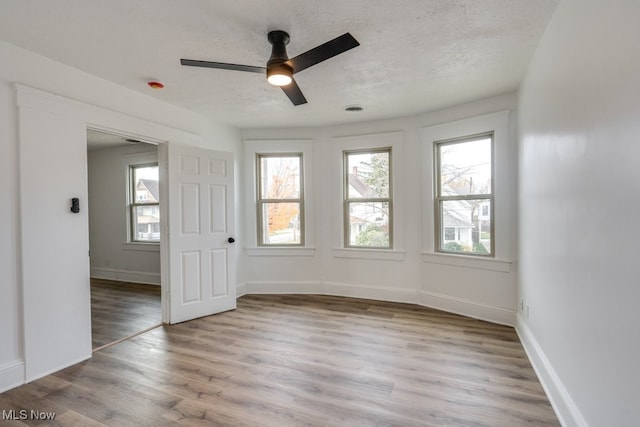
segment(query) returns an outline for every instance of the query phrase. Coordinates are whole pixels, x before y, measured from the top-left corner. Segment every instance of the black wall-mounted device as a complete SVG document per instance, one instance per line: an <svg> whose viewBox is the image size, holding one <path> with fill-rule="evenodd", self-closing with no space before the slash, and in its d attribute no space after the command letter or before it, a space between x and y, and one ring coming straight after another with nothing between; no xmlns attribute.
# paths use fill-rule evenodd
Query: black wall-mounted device
<svg viewBox="0 0 640 427"><path fill-rule="evenodd" d="M71 201L72 204L70 210L73 213L79 213L80 211L79 202L79 198L72 198Z"/></svg>

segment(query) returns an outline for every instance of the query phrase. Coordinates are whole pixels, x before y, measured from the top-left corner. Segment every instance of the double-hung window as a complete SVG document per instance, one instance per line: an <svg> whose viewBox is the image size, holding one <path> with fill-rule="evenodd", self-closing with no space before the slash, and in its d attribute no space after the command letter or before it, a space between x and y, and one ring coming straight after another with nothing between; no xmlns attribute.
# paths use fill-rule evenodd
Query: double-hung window
<svg viewBox="0 0 640 427"><path fill-rule="evenodd" d="M160 221L159 172L157 163L149 163L147 164L138 164L129 166L129 200L128 202L129 214L130 242L156 243L160 241Z"/></svg>
<svg viewBox="0 0 640 427"><path fill-rule="evenodd" d="M303 246L305 233L304 226L303 157L302 153L296 153L274 154L256 154L257 168L257 216L258 246Z"/></svg>
<svg viewBox="0 0 640 427"><path fill-rule="evenodd" d="M439 141L435 142L435 176L436 192L435 205L436 251L440 252L487 256L494 256L494 220L493 210L494 204L493 177L494 173L493 162L493 133L486 133L452 140Z"/></svg>
<svg viewBox="0 0 640 427"><path fill-rule="evenodd" d="M392 216L393 211L392 200L391 169L391 148L343 151L344 173L344 212L345 248L368 248L389 249L393 247Z"/></svg>

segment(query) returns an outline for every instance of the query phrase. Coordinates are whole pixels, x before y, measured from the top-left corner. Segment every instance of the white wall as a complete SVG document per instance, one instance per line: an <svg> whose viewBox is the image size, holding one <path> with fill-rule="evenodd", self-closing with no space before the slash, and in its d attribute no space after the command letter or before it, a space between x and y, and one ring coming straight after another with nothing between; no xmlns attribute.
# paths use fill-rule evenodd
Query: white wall
<svg viewBox="0 0 640 427"><path fill-rule="evenodd" d="M154 134L148 136L163 140L171 140L171 128L195 136L188 141L195 141L202 147L236 152L236 159L241 149L239 132L232 128L216 124L214 120L186 111L153 98L123 88L72 68L8 44L0 42L0 110L0 239L0 343L0 391L10 388L23 382L25 377L24 367L21 259L19 255L22 249L19 239L21 216L18 206L20 199L18 180L20 174L18 157L19 139L15 84L24 85L85 103L85 116L74 118L91 126L99 125L126 133L130 123L142 136L148 131ZM63 109L58 113L68 116L75 114L75 106L53 98L43 100ZM66 141L51 134L51 139L42 141L43 145L52 143L76 146L78 141ZM35 311L39 309L32 301L24 301ZM109 112L107 121L102 121L103 112ZM67 167L86 168L86 165L71 165ZM56 180L56 176L49 176L42 179ZM42 265L43 271L47 271L48 265ZM69 235L70 239L83 237ZM37 198L39 194L29 194ZM37 341L39 337L29 337ZM59 158L51 161L64 161Z"/></svg>
<svg viewBox="0 0 640 427"><path fill-rule="evenodd" d="M13 385L20 384L24 375L22 363L21 336L21 313L19 309L21 299L21 292L18 286L18 259L17 255L19 251L18 236L18 212L17 167L18 163L17 148L17 137L14 93L8 82L0 80L0 240L0 343L0 391Z"/></svg>
<svg viewBox="0 0 640 427"><path fill-rule="evenodd" d="M59 114L58 108L47 111L41 107L50 99L32 96L34 91L20 87L17 93L19 121L20 265L21 290L24 303L22 307L25 380L30 381L91 357L91 326L88 253L89 249L88 237L87 180L86 125L80 120ZM73 196L79 199L79 210L71 213L70 206Z"/></svg>
<svg viewBox="0 0 640 427"><path fill-rule="evenodd" d="M559 415L566 425L619 426L637 425L640 418L640 342L638 304L640 297L638 262L640 235L640 179L638 175L640 154L640 25L640 2L633 0L563 0L550 22L521 87L519 102L520 145L519 232L520 271L519 293L525 307L518 317L518 330Z"/></svg>
<svg viewBox="0 0 640 427"><path fill-rule="evenodd" d="M433 142L425 139L425 131L437 125L514 109L516 104L515 93L416 116L325 128L256 129L243 131L244 141L257 140L252 146L260 144L260 140L311 140L313 144L313 188L305 193L305 197L313 197L314 221L306 225L313 228L315 238L314 247L294 255L296 250L255 249L255 236L247 235L244 240L246 248L243 258L243 282L238 293L301 292L334 294L418 303L507 324L515 324L516 283L515 222L516 138L514 125L510 124L504 136L504 146L500 146L502 187L497 198L502 206L498 231L500 242L497 252L501 261L480 261L462 257L434 255L431 240L425 241L423 230L432 224L433 206L430 196L431 189L423 177L432 175L433 161L424 154L426 144ZM385 135L400 135L401 142L394 146L394 213L396 217L395 235L396 250L389 253L378 251L340 250L342 245L340 192L341 148L344 144L366 142L364 135L372 135L371 139L385 139ZM252 175L245 170L245 202L247 213L255 206ZM255 230L255 215L246 215L244 229ZM253 163L245 152L245 164L250 169ZM467 135L464 126L460 126L461 136Z"/></svg>
<svg viewBox="0 0 640 427"><path fill-rule="evenodd" d="M128 242L127 202L128 168L130 164L136 164L158 162L157 146L150 144L136 144L92 151L88 152L89 214L90 259L91 277L160 285L161 273L159 244L141 244Z"/></svg>

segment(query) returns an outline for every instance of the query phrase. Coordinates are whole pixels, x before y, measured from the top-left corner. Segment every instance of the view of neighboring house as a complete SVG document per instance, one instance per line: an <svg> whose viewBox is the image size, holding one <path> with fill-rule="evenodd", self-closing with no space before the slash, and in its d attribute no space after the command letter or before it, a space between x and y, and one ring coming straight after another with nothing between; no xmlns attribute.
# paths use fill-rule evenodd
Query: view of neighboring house
<svg viewBox="0 0 640 427"><path fill-rule="evenodd" d="M458 243L462 245L473 245L472 232L475 228L473 220L473 208L471 204L466 201L452 201L447 203L447 207L443 209L443 238L445 245L445 249L447 243Z"/></svg>
<svg viewBox="0 0 640 427"><path fill-rule="evenodd" d="M372 224L381 225L385 223L385 219L388 215L388 211L379 209L379 203L359 203L357 204L352 204L350 213L351 217L351 236L357 236L367 225ZM375 198L376 194L375 190L361 180L358 174L358 169L354 167L348 175L349 194L365 199L370 198Z"/></svg>
<svg viewBox="0 0 640 427"><path fill-rule="evenodd" d="M447 249L447 244L458 244L464 246L472 246L474 242L478 242L483 245L489 251L490 243L488 236L490 229L490 202L474 203L462 200L448 201L443 211L443 241L445 249Z"/></svg>
<svg viewBox="0 0 640 427"><path fill-rule="evenodd" d="M348 174L348 198L354 202L348 203L349 208L349 244L357 246L384 246L388 245L389 233L389 204L385 202L370 200L380 198L380 192L384 193L386 190L379 188L374 188L363 181L364 177L369 175L371 172L363 172L354 166ZM378 234L380 241L376 242L367 241L366 232Z"/></svg>
<svg viewBox="0 0 640 427"><path fill-rule="evenodd" d="M156 241L160 239L160 224L159 199L159 183L157 180L145 179L139 179L136 185L136 203L139 203L136 210L136 227L135 234L136 240L143 241Z"/></svg>

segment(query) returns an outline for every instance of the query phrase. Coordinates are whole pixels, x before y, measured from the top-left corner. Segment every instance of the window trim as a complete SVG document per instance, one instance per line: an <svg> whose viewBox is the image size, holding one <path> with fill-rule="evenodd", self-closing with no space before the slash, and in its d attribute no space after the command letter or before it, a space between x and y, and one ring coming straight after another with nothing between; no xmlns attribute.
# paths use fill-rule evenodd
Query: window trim
<svg viewBox="0 0 640 427"><path fill-rule="evenodd" d="M350 258L359 259L393 261L404 261L406 257L405 242L405 229L399 226L398 221L405 217L408 194L404 191L398 191L398 189L404 189L406 180L404 169L397 162L405 158L405 140L406 130L394 130L381 132L346 135L335 135L331 137L331 144L326 150L326 156L325 161L330 170L331 190L326 196L333 213L324 219L330 228L331 257L335 259ZM342 151L347 150L382 148L391 146L393 153L392 161L393 179L392 183L394 202L393 235L393 249L378 249L344 248L344 239L343 201L344 195Z"/></svg>
<svg viewBox="0 0 640 427"><path fill-rule="evenodd" d="M517 178L517 166L518 162L515 125L510 119L514 114L509 108L470 116L454 117L439 123L425 124L419 129L420 135L422 174L422 219L422 262L426 264L458 266L468 268L507 272L513 272L516 258L516 226L517 194L514 182ZM487 258L435 252L434 219L434 175L433 142L458 137L462 135L471 135L494 130L494 171L496 179L494 184L495 202L493 209L495 248L495 258Z"/></svg>
<svg viewBox="0 0 640 427"><path fill-rule="evenodd" d="M343 150L343 227L344 237L343 244L345 249L384 250L393 250L394 246L393 205L393 146L384 147L349 149ZM355 153L365 154L388 153L389 158L388 163L389 168L388 175L388 194L387 198L363 198L353 199L349 197L349 181L348 156ZM350 212L349 208L351 203L388 203L388 214L389 242L389 246L362 246L350 244L351 231Z"/></svg>
<svg viewBox="0 0 640 427"><path fill-rule="evenodd" d="M288 256L295 256L310 257L315 256L315 232L314 191L315 187L314 178L315 159L318 154L314 148L313 139L257 139L243 138L244 151L243 155L244 163L243 200L248 208L244 210L243 221L247 239L244 251L247 256L281 257ZM303 153L305 209L304 218L306 226L304 240L306 246L288 246L284 247L258 246L257 222L255 205L256 201L256 175L255 159L256 153L299 153Z"/></svg>
<svg viewBox="0 0 640 427"><path fill-rule="evenodd" d="M295 152L255 152L256 204L256 237L257 247L262 248L297 248L305 246L306 226L305 221L304 184L305 178L304 173L304 153L300 151ZM261 158L275 158L290 157L295 158L299 158L299 197L296 199L263 199L261 196L261 185L262 173ZM264 235L263 220L263 205L269 203L299 203L300 243L295 243L271 244L263 242Z"/></svg>
<svg viewBox="0 0 640 427"><path fill-rule="evenodd" d="M433 143L434 155L434 224L435 228L434 241L434 250L438 253L487 258L495 258L495 224L493 212L495 204L495 133L492 129L491 131L483 132L465 136L435 141ZM491 177L491 184L490 193L484 193L453 196L442 196L441 192L442 188L441 183L441 152L440 148L444 146L472 142L484 138L490 138ZM471 252L464 252L448 251L442 248L445 243L441 225L442 225L443 206L445 201L465 201L468 200L488 200L490 204L490 254L483 254Z"/></svg>
<svg viewBox="0 0 640 427"><path fill-rule="evenodd" d="M160 202L144 203L139 203L135 198L136 191L134 179L135 173L134 174L135 169L150 167L154 166L158 168L158 174L160 173L159 164L156 160L155 162L133 163L128 164L128 189L127 193L128 221L128 230L129 230L127 243L149 245L156 245L160 243L161 239L153 240L139 240L135 239L136 233L134 221L136 208L146 206L158 206L158 210L160 210Z"/></svg>

